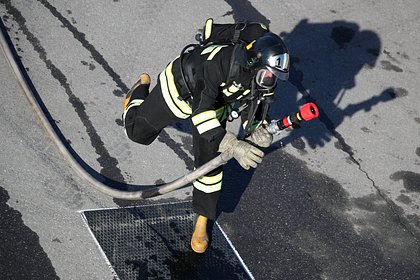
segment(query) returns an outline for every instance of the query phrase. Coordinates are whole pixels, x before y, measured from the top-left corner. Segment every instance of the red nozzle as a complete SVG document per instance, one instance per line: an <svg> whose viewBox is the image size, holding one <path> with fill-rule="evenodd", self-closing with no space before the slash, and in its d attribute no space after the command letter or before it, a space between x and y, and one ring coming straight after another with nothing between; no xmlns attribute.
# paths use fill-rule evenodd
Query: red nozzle
<svg viewBox="0 0 420 280"><path fill-rule="evenodd" d="M310 102L303 105L299 112L302 117L305 121L308 121L316 118L319 116L319 112L318 108L315 103Z"/></svg>

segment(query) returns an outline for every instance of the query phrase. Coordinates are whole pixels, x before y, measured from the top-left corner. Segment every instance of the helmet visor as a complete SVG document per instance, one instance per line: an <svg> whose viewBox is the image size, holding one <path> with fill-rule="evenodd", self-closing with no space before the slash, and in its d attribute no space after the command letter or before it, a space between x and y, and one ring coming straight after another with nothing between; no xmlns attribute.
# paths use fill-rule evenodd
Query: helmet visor
<svg viewBox="0 0 420 280"><path fill-rule="evenodd" d="M266 89L272 89L276 84L277 77L276 76L273 72L266 68L259 69L255 77L255 80L258 86L259 86Z"/></svg>
<svg viewBox="0 0 420 280"><path fill-rule="evenodd" d="M290 62L289 55L288 53L282 53L282 54L271 56L267 59L268 64L267 67L270 71L272 71L275 76L282 80L287 80L288 78L289 66Z"/></svg>

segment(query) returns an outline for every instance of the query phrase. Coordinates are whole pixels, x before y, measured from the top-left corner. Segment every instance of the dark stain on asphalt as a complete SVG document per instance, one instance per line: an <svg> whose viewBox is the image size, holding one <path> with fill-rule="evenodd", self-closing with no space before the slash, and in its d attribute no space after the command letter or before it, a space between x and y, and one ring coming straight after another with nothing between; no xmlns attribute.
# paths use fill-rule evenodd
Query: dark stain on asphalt
<svg viewBox="0 0 420 280"><path fill-rule="evenodd" d="M420 158L420 147L417 147L415 152L417 156L419 156Z"/></svg>
<svg viewBox="0 0 420 280"><path fill-rule="evenodd" d="M24 224L21 213L15 210L6 203L10 198L8 192L0 186L0 257L1 263L0 267L1 279L59 279L55 270L48 256L45 252L40 244L38 235Z"/></svg>
<svg viewBox="0 0 420 280"><path fill-rule="evenodd" d="M367 279L417 279L420 275L420 268L417 261L420 257L419 240L408 231L399 218L401 209L394 210L377 192L358 198L352 198L338 182L323 174L311 171L305 163L282 150L278 149L268 154L257 170L252 174L248 171L241 171L239 166L234 162L229 162L224 169L226 173L238 175L226 177L219 205L223 213L219 219L219 224L230 231L229 237L243 258L249 268L258 279Z"/></svg>
<svg viewBox="0 0 420 280"><path fill-rule="evenodd" d="M119 126L123 127L123 120L121 119L115 119L115 123Z"/></svg>
<svg viewBox="0 0 420 280"><path fill-rule="evenodd" d="M407 215L407 219L417 227L420 228L420 216L415 214L410 214L412 215ZM419 206L417 206L417 209L419 209Z"/></svg>
<svg viewBox="0 0 420 280"><path fill-rule="evenodd" d="M415 118L414 119L415 122L420 123L420 117L417 117Z"/></svg>
<svg viewBox="0 0 420 280"><path fill-rule="evenodd" d="M372 133L372 132L369 128L365 127L362 127L361 130L366 133Z"/></svg>
<svg viewBox="0 0 420 280"><path fill-rule="evenodd" d="M393 173L390 177L391 180L397 181L402 180L403 182L404 187L407 191L414 192L420 192L420 174L410 171L400 171Z"/></svg>
<svg viewBox="0 0 420 280"><path fill-rule="evenodd" d="M406 89L402 88L395 88L395 94L397 98L402 97L408 96L408 91Z"/></svg>
<svg viewBox="0 0 420 280"><path fill-rule="evenodd" d="M12 5L10 0L6 0L5 3L6 10L18 24L21 31L32 45L34 49L38 54L40 59L45 63L46 67L50 70L51 74L60 84L64 89L69 99L68 99L83 124L90 139L91 144L95 151L100 156L97 160L102 168L100 172L105 176L124 183L124 178L119 168L117 167L118 161L113 157L109 153L86 112L85 104L73 93L67 78L61 70L56 66L53 63L48 57L47 53L37 37L32 33L31 33L26 25L26 20L20 12Z"/></svg>
<svg viewBox="0 0 420 280"><path fill-rule="evenodd" d="M89 63L85 61L81 61L82 64L89 67L89 70L93 71L96 67L95 67L93 63Z"/></svg>
<svg viewBox="0 0 420 280"><path fill-rule="evenodd" d="M402 88L388 88L383 93L383 94L387 95L393 99L407 96L408 95L408 91L406 89Z"/></svg>
<svg viewBox="0 0 420 280"><path fill-rule="evenodd" d="M396 59L396 58L392 56L390 52L384 49L383 52L387 57L389 59L394 62L399 63L400 63L400 61Z"/></svg>
<svg viewBox="0 0 420 280"><path fill-rule="evenodd" d="M330 36L336 43L340 48L344 48L345 44L351 42L352 39L354 38L356 31L352 29L345 26L339 26L333 28Z"/></svg>
<svg viewBox="0 0 420 280"><path fill-rule="evenodd" d="M180 159L184 161L188 170L193 170L194 166L194 164L193 160L189 155L189 154L182 149L183 145L173 140L167 132L163 130L158 137L158 141L163 143L167 145L177 154Z"/></svg>
<svg viewBox="0 0 420 280"><path fill-rule="evenodd" d="M396 199L396 200L405 204L408 205L412 202L411 198L409 196L402 194Z"/></svg>
<svg viewBox="0 0 420 280"><path fill-rule="evenodd" d="M52 5L48 1L44 0L37 0L42 4L62 23L64 27L68 29L73 35L75 39L79 41L83 46L85 48L91 53L92 57L109 75L114 81L121 91L126 92L128 91L128 87L124 84L119 75L118 75L104 58L102 54L98 52L94 46L86 39L86 35L78 30L72 23L68 20Z"/></svg>
<svg viewBox="0 0 420 280"><path fill-rule="evenodd" d="M124 93L120 90L117 89L113 91L113 94L116 96L120 97L124 96Z"/></svg>
<svg viewBox="0 0 420 280"><path fill-rule="evenodd" d="M306 145L302 138L296 138L291 141L291 145L295 148L302 151L306 148Z"/></svg>
<svg viewBox="0 0 420 280"><path fill-rule="evenodd" d="M181 136L181 141L185 150L187 150L191 155L195 154L193 152L193 144L192 137L190 136Z"/></svg>
<svg viewBox="0 0 420 280"><path fill-rule="evenodd" d="M381 62L382 68L389 71L402 72L404 71L399 67L391 63L390 61L382 60Z"/></svg>

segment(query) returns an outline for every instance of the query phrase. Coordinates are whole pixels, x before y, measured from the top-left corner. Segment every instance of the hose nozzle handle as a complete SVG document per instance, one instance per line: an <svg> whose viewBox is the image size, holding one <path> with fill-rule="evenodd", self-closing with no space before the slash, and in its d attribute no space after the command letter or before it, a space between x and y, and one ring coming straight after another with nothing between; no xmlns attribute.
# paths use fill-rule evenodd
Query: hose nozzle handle
<svg viewBox="0 0 420 280"><path fill-rule="evenodd" d="M281 130L291 126L298 129L300 121L309 121L314 119L319 116L319 111L317 105L311 102L303 105L299 111L299 112L290 115L280 120L272 120L267 128L270 133L274 135L279 134Z"/></svg>

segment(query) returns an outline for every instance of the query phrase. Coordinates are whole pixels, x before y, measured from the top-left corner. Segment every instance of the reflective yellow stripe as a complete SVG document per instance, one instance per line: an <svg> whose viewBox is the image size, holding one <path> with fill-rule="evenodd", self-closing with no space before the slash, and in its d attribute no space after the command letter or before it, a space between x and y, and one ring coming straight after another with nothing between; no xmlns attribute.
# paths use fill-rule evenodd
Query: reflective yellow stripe
<svg viewBox="0 0 420 280"><path fill-rule="evenodd" d="M274 95L274 92L270 92L272 93L264 93L263 96L269 96Z"/></svg>
<svg viewBox="0 0 420 280"><path fill-rule="evenodd" d="M135 99L131 101L128 106L124 111L123 116L123 120L124 120L129 109L133 108L131 107L139 106L145 101L141 99Z"/></svg>
<svg viewBox="0 0 420 280"><path fill-rule="evenodd" d="M188 118L190 116L185 114L184 114L174 103L172 99L168 90L166 79L165 70L159 75L159 77L161 85L162 94L166 103L173 114L179 118L184 119Z"/></svg>
<svg viewBox="0 0 420 280"><path fill-rule="evenodd" d="M237 99L238 100L242 98L251 92L250 91L249 89L245 90Z"/></svg>
<svg viewBox="0 0 420 280"><path fill-rule="evenodd" d="M220 126L220 122L216 119L212 119L210 120L205 122L197 126L196 127L199 133L199 134L203 134L205 132Z"/></svg>
<svg viewBox="0 0 420 280"><path fill-rule="evenodd" d="M246 46L246 49L249 50L251 49L255 41L256 40L253 41Z"/></svg>
<svg viewBox="0 0 420 280"><path fill-rule="evenodd" d="M208 39L210 37L212 29L213 21L213 19L211 18L209 19L207 19L206 22L205 26L204 39Z"/></svg>
<svg viewBox="0 0 420 280"><path fill-rule="evenodd" d="M248 123L248 120L246 120L242 125L243 128L245 129Z"/></svg>
<svg viewBox="0 0 420 280"><path fill-rule="evenodd" d="M222 116L223 116L225 112L225 108L227 107L224 106L222 107L217 109L216 112L216 118L220 120Z"/></svg>
<svg viewBox="0 0 420 280"><path fill-rule="evenodd" d="M212 60L217 53L224 47L227 47L225 46L220 46L218 47L212 51L208 58L206 59L208 60Z"/></svg>
<svg viewBox="0 0 420 280"><path fill-rule="evenodd" d="M200 182L207 185L212 185L221 182L223 177L223 171L221 171L221 172L213 176L203 176L197 179Z"/></svg>
<svg viewBox="0 0 420 280"><path fill-rule="evenodd" d="M212 110L210 110L198 114L192 117L191 119L194 125L196 126L208 120L216 118L216 111Z"/></svg>
<svg viewBox="0 0 420 280"><path fill-rule="evenodd" d="M192 114L192 110L190 106L184 101L178 99L179 95L174 82L174 78L172 74L172 61L167 67L159 76L159 78L161 85L162 94L166 103L173 114L179 118L184 119L188 118Z"/></svg>
<svg viewBox="0 0 420 280"><path fill-rule="evenodd" d="M234 85L232 85L229 87L229 91L233 93L235 93L240 89Z"/></svg>
<svg viewBox="0 0 420 280"><path fill-rule="evenodd" d="M221 190L222 186L222 182L217 183L212 185L207 185L203 184L198 181L194 181L193 184L194 187L199 190L206 193L211 193L216 192Z"/></svg>
<svg viewBox="0 0 420 280"><path fill-rule="evenodd" d="M226 96L229 96L233 94L229 92L228 89L224 89L223 92Z"/></svg>
<svg viewBox="0 0 420 280"><path fill-rule="evenodd" d="M179 100L178 97L180 96L177 89L174 81L174 77L172 73L172 68L173 62L171 62L166 69L166 75L168 82L168 87L171 94L175 103L180 110L185 114L191 115L192 114L192 110L190 106L184 101Z"/></svg>

